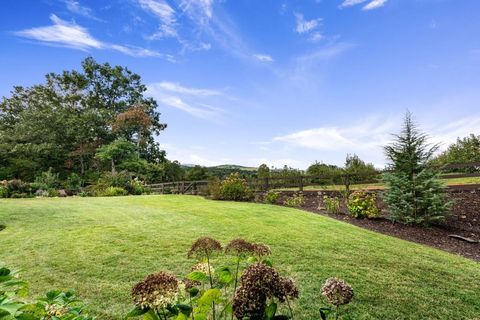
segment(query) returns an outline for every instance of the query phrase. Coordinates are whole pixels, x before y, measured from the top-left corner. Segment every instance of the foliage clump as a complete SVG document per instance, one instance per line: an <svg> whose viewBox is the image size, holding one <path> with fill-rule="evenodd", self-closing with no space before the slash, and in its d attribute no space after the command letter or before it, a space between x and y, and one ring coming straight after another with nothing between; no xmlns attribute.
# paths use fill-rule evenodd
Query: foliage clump
<svg viewBox="0 0 480 320"><path fill-rule="evenodd" d="M217 200L246 201L252 199L253 193L249 186L247 181L241 177L239 173L231 173L227 178L222 181L218 178L214 178L209 181L208 192L212 199Z"/></svg>
<svg viewBox="0 0 480 320"><path fill-rule="evenodd" d="M271 190L267 192L264 197L264 202L268 204L275 204L277 203L280 196L279 192L273 191Z"/></svg>
<svg viewBox="0 0 480 320"><path fill-rule="evenodd" d="M327 212L334 214L338 214L340 210L340 201L338 197L329 197L328 195L324 195L323 198L323 205L324 205Z"/></svg>
<svg viewBox="0 0 480 320"><path fill-rule="evenodd" d="M305 202L304 196L300 193L296 194L295 194L290 197L287 197L283 202L284 205L290 207L301 207Z"/></svg>
<svg viewBox="0 0 480 320"><path fill-rule="evenodd" d="M387 185L387 189L384 193L383 197L389 208L391 220L408 224L429 225L445 221L451 204L445 199L444 187L440 181L438 172L434 167L429 167L428 163L437 149L438 145L429 145L427 136L419 130L413 121L411 115L407 112L401 133L395 136L395 142L385 147L385 153L389 161L390 172L383 174L383 180Z"/></svg>
<svg viewBox="0 0 480 320"><path fill-rule="evenodd" d="M377 205L377 201L376 194L371 192L359 191L354 191L349 197L347 204L347 208L349 213L355 218L377 218L380 213L379 209Z"/></svg>

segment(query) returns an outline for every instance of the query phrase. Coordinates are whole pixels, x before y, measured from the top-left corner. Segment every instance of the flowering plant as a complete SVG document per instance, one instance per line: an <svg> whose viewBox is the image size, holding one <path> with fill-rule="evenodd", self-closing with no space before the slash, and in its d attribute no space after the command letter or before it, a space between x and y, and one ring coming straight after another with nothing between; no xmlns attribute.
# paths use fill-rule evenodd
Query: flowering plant
<svg viewBox="0 0 480 320"><path fill-rule="evenodd" d="M142 281L136 284L132 290L132 296L135 307L126 317L134 317L142 316L146 320L162 320L174 318L178 320L231 319L287 319L293 318L291 303L300 295L294 280L283 277L272 267L272 263L264 258L271 254L271 249L265 244L249 242L243 239L235 239L229 242L224 248L217 240L209 237L203 237L196 240L192 245L187 256L196 260L189 274L180 279L166 272L162 272L150 275ZM219 255L230 256L230 263L225 266L214 267L213 263ZM283 309L290 315L281 315L277 313L283 303L287 306Z"/></svg>

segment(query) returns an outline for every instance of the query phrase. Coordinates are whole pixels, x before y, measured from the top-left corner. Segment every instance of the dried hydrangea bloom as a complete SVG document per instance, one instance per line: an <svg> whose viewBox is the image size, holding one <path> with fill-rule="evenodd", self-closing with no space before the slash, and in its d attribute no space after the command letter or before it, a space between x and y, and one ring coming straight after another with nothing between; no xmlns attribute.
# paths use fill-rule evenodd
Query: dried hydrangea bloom
<svg viewBox="0 0 480 320"><path fill-rule="evenodd" d="M246 254L250 254L254 253L254 248L253 244L243 239L233 239L235 240L230 241L226 247L225 248L225 252L230 254L237 255Z"/></svg>
<svg viewBox="0 0 480 320"><path fill-rule="evenodd" d="M185 287L185 291L186 289L187 291L192 288L200 286L202 283L199 281L187 279L182 280L182 281Z"/></svg>
<svg viewBox="0 0 480 320"><path fill-rule="evenodd" d="M269 246L266 245L261 243L254 243L252 244L253 248L253 251L256 256L261 257L267 256L271 254L271 250Z"/></svg>
<svg viewBox="0 0 480 320"><path fill-rule="evenodd" d="M192 245L190 250L188 253L188 258L195 257L193 256L203 258L209 256L213 253L217 251L221 251L222 247L220 243L216 240L212 238L208 237L204 237L197 239Z"/></svg>
<svg viewBox="0 0 480 320"><path fill-rule="evenodd" d="M234 314L237 319L242 319L248 316L252 319L262 319L265 312L266 306L266 302L267 298L264 292L258 288L248 288L241 286L236 290L232 306Z"/></svg>
<svg viewBox="0 0 480 320"><path fill-rule="evenodd" d="M285 301L285 297L290 297L294 298L298 297L298 291L292 280L282 278L275 269L262 263L255 263L248 267L243 274L241 278L241 285L237 290L233 302L233 310L236 317L240 319L247 316L253 319L260 317L264 314L267 299L276 298L281 301Z"/></svg>
<svg viewBox="0 0 480 320"><path fill-rule="evenodd" d="M210 268L209 269L209 264L204 262L200 262L192 266L192 271L198 271L203 273L207 275L212 274L214 274L215 270L210 264Z"/></svg>
<svg viewBox="0 0 480 320"><path fill-rule="evenodd" d="M132 290L132 296L135 304L141 308L164 308L171 304L175 303L178 297L179 291L179 282L175 276L161 271L160 273L149 275L145 279L134 286Z"/></svg>
<svg viewBox="0 0 480 320"><path fill-rule="evenodd" d="M299 290L294 280L290 278L282 277L280 280L281 284L283 297L279 298L281 300L279 301L284 301L287 297L289 300L296 299L299 297Z"/></svg>
<svg viewBox="0 0 480 320"><path fill-rule="evenodd" d="M340 279L334 278L328 278L322 288L322 295L325 296L329 303L337 307L341 305L348 304L352 299L354 295L353 288L347 283Z"/></svg>

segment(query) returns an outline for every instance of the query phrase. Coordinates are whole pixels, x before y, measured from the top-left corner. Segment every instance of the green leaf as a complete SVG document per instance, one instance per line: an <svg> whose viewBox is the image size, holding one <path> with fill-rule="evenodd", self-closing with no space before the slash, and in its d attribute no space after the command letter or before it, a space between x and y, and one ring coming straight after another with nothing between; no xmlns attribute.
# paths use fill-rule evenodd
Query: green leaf
<svg viewBox="0 0 480 320"><path fill-rule="evenodd" d="M195 281L205 282L203 281L208 281L209 277L204 273L199 271L193 271L186 277L190 280Z"/></svg>
<svg viewBox="0 0 480 320"><path fill-rule="evenodd" d="M15 315L18 310L24 306L24 304L20 303L4 303L0 305L0 310L4 311L10 314L11 315Z"/></svg>
<svg viewBox="0 0 480 320"><path fill-rule="evenodd" d="M186 304L177 304L176 306L180 311L182 313L188 317L191 313L193 311L191 306Z"/></svg>
<svg viewBox="0 0 480 320"><path fill-rule="evenodd" d="M146 314L145 313L143 319L146 320L161 320L157 314L156 314L154 310L150 309Z"/></svg>
<svg viewBox="0 0 480 320"><path fill-rule="evenodd" d="M10 274L11 272L11 270L7 268L3 267L1 268L0 269L0 276L6 276Z"/></svg>
<svg viewBox="0 0 480 320"><path fill-rule="evenodd" d="M200 291L198 288L194 287L193 287L188 290L188 291L190 295L191 298L192 296L192 298L196 296L197 296Z"/></svg>
<svg viewBox="0 0 480 320"><path fill-rule="evenodd" d="M135 317L143 315L149 311L151 309L147 308L141 308L138 306L137 306L129 312L126 316L126 318Z"/></svg>
<svg viewBox="0 0 480 320"><path fill-rule="evenodd" d="M266 265L272 267L273 267L273 264L271 260L264 259L262 262Z"/></svg>
<svg viewBox="0 0 480 320"><path fill-rule="evenodd" d="M214 302L218 301L221 296L221 291L218 289L207 289L202 296L198 301L199 304L202 305L210 305Z"/></svg>
<svg viewBox="0 0 480 320"><path fill-rule="evenodd" d="M265 310L265 315L267 320L271 320L274 317L277 310L277 304L273 302L269 304Z"/></svg>

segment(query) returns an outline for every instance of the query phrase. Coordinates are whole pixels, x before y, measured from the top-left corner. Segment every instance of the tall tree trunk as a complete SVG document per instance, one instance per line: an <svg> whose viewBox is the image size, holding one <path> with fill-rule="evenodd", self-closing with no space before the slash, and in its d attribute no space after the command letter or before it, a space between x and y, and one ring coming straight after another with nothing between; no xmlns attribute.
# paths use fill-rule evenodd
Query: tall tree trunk
<svg viewBox="0 0 480 320"><path fill-rule="evenodd" d="M112 174L115 174L116 172L114 159L112 157L111 162L111 170Z"/></svg>

